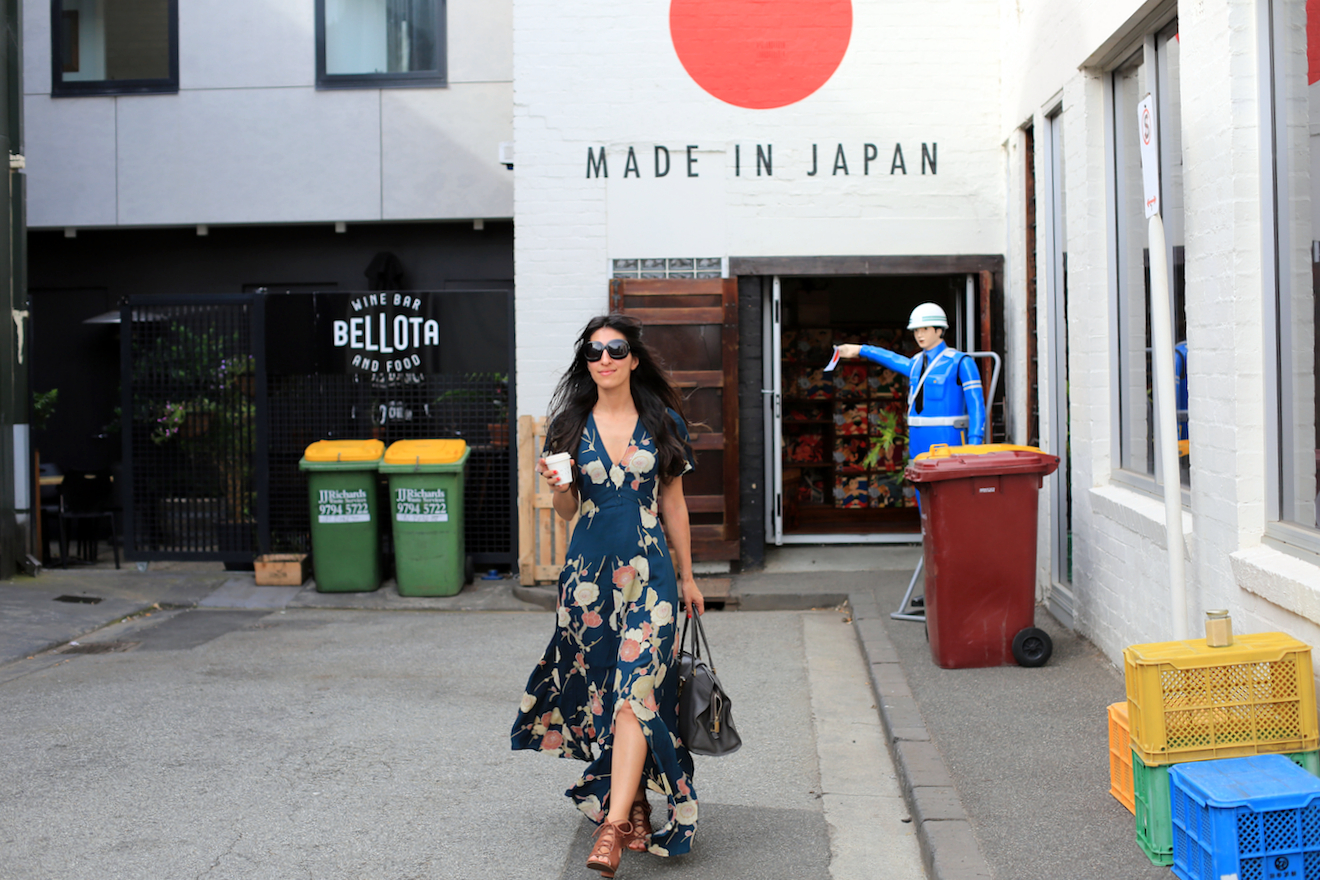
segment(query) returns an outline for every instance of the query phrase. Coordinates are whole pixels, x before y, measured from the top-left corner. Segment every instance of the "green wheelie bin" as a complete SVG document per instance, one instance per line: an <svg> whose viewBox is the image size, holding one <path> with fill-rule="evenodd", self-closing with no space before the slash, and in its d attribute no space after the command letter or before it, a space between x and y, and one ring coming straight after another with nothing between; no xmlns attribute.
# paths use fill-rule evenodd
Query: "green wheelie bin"
<svg viewBox="0 0 1320 880"><path fill-rule="evenodd" d="M397 586L400 596L452 596L461 591L467 579L464 527L464 479L466 462L470 453L465 440L398 440L387 449L378 469L388 476Z"/></svg>
<svg viewBox="0 0 1320 880"><path fill-rule="evenodd" d="M383 580L379 543L377 503L378 466L385 448L380 440L322 440L308 446L299 466L308 476L314 578L319 592L368 592L376 590Z"/></svg>

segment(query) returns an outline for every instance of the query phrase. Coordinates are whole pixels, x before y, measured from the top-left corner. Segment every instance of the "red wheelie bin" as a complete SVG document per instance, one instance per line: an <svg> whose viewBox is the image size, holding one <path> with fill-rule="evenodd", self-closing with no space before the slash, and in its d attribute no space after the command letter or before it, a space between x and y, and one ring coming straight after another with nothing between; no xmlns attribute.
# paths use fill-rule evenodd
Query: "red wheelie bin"
<svg viewBox="0 0 1320 880"><path fill-rule="evenodd" d="M911 460L905 474L919 491L924 551L926 628L933 659L941 668L968 668L1006 665L1041 666L1048 660L1053 646L1048 634L1034 626L1037 543L1037 498L1044 477L1054 472L1060 460L1033 447L995 444L957 447L937 446Z"/></svg>

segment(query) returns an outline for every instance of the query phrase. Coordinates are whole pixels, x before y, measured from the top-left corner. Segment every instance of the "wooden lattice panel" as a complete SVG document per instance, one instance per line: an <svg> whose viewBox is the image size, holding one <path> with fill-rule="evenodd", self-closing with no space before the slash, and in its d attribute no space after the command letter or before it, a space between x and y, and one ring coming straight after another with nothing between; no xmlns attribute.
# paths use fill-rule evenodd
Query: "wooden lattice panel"
<svg viewBox="0 0 1320 880"><path fill-rule="evenodd" d="M518 418L518 445L519 569L520 583L525 586L556 582L565 560L569 539L576 521L567 522L557 515L553 508L553 493L546 481L536 473L536 463L545 442L546 417L524 416Z"/></svg>

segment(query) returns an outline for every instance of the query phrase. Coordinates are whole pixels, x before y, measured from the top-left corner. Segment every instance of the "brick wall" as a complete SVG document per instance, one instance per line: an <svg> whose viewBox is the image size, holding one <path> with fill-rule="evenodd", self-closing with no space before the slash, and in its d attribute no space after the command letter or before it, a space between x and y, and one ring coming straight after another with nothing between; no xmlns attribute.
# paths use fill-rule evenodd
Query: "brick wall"
<svg viewBox="0 0 1320 880"><path fill-rule="evenodd" d="M552 5L514 0L517 269L520 409L537 415L544 407L567 355L567 339L605 306L611 258L1001 253L1003 182L998 116L997 52L998 4L983 0L878 7L855 3L851 41L841 64L827 83L806 99L779 109L750 110L722 102L701 89L681 65L670 37L667 3L603 7L578 1ZM757 176L756 146L771 147L773 173ZM588 176L588 149L597 160L603 147L609 176ZM664 178L655 174L655 146L669 150L671 170ZM934 174L922 161L923 143L936 156ZM895 144L900 145L906 173L894 169ZM631 147L638 173L624 176ZM841 144L848 173L835 164ZM817 174L810 175L815 144Z"/></svg>
<svg viewBox="0 0 1320 880"><path fill-rule="evenodd" d="M1273 356L1272 330L1266 326L1263 266L1261 119L1267 111L1260 99L1257 4L1238 0L1206 1L1180 9L1181 81L1188 341L1195 358L1191 383L1192 489L1183 517L1189 636L1198 637L1206 608L1229 607L1238 631L1286 631L1312 643L1320 633L1320 567L1264 544L1267 442L1265 371ZM1105 71L1086 68L1080 71L1059 70L1055 80L1006 86L1006 96L1032 94L1043 103L1033 117L1038 124L1051 95L1062 89L1067 199L1071 429L1076 626L1117 664L1126 644L1172 639L1173 630L1162 498L1130 488L1116 477L1113 439L1115 404L1112 372L1113 310L1106 148ZM1041 371L1041 392L1047 402L1053 376Z"/></svg>
<svg viewBox="0 0 1320 880"><path fill-rule="evenodd" d="M1029 119L1036 127L1039 184L1045 115L1062 103L1069 295L1068 366L1073 503L1075 624L1114 662L1128 644L1172 638L1163 501L1126 483L1116 471L1112 228L1105 87L1109 66L1140 47L1141 21L1156 4L934 2L883 7L856 3L852 43L834 78L809 98L779 110L745 110L714 100L688 78L671 47L664 3L605 9L575 1L554 6L514 0L519 401L522 412L540 414L567 359L570 340L589 316L604 310L611 258L1002 253L1010 439L1019 439L1026 410L1020 127ZM1268 461L1266 374L1275 342L1266 321L1265 230L1262 202L1260 4L1251 0L1190 0L1179 10L1188 339L1191 349L1192 489L1183 519L1190 634L1198 635L1205 608L1229 607L1239 631L1284 630L1313 643L1320 633L1320 566L1266 542ZM1037 317L1042 434L1049 437L1054 376L1050 368L1046 252L1038 250L1041 284ZM1038 584L1044 596L1050 588L1049 528L1061 514L1043 493ZM755 466L744 448L744 528L753 528ZM669 148L676 176L657 179L651 171L656 144ZM774 144L774 175L755 176L756 145ZM743 397L755 396L757 354L743 351ZM920 175L920 144L938 143L938 174ZM749 329L756 320L751 287L741 291L740 321ZM610 176L587 177L587 150L607 158ZM894 142L903 147L909 174L888 174ZM744 400L743 436L759 429L754 401ZM856 172L866 143L878 144L870 175ZM850 174L832 172L837 145L844 144ZM638 175L624 176L630 146L638 160ZM698 177L685 175L689 145ZM807 176L815 143L819 174Z"/></svg>

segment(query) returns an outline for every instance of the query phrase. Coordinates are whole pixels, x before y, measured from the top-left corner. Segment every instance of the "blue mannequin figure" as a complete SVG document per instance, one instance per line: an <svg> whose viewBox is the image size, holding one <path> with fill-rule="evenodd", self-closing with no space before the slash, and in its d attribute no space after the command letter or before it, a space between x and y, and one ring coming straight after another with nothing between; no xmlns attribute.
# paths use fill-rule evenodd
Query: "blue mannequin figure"
<svg viewBox="0 0 1320 880"><path fill-rule="evenodd" d="M1187 369L1188 359L1187 342L1182 340L1175 347L1175 390L1178 430L1178 440L1183 441L1188 439L1188 373Z"/></svg>
<svg viewBox="0 0 1320 880"><path fill-rule="evenodd" d="M986 412L980 375L972 358L947 346L942 339L948 325L945 311L935 303L923 303L912 311L909 326L923 354L909 358L878 346L847 344L837 347L841 358L863 357L909 378L907 421L909 429L908 446L909 456L913 458L937 444L958 445L978 445L984 443Z"/></svg>

